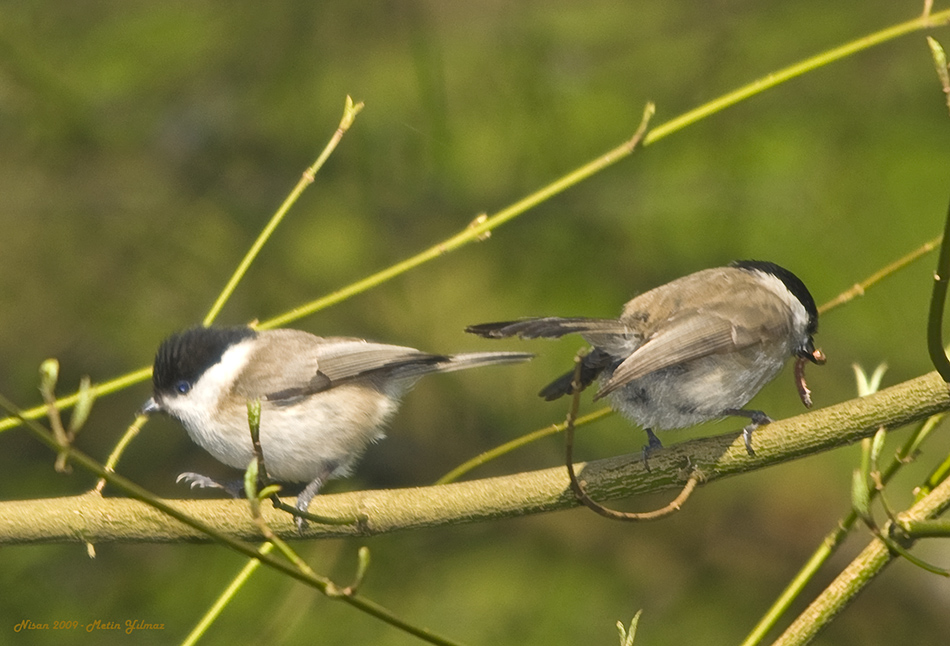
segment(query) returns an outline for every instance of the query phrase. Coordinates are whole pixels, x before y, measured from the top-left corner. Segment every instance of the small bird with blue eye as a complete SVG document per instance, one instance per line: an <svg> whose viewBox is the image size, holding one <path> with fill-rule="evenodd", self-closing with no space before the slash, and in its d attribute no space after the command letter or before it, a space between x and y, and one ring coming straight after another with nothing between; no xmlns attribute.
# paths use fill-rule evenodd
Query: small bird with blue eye
<svg viewBox="0 0 950 646"><path fill-rule="evenodd" d="M581 360L579 385L583 388L600 379L595 399L607 397L613 408L645 429L649 440L643 455L663 446L653 430L677 429L728 416L743 416L751 421L743 430L746 450L754 456L751 438L755 428L772 421L762 410L745 410L745 405L781 371L789 357L796 358L795 377L802 402L809 408L812 400L804 379L804 362L823 364L826 356L814 346L813 335L817 332L818 314L814 299L802 281L789 270L768 261L746 260L689 274L648 291L627 302L618 319L542 317L469 326L466 331L488 338L556 338L578 332L593 348ZM539 394L548 401L573 393L573 369L544 388Z"/></svg>
<svg viewBox="0 0 950 646"><path fill-rule="evenodd" d="M245 470L254 455L248 420L247 403L261 401L260 444L268 475L278 482L307 483L297 498L296 508L303 512L328 480L348 475L367 447L384 436L384 428L396 412L401 399L423 375L490 365L524 362L534 355L520 352L482 352L450 355L432 354L411 348L343 337L319 337L303 331L287 329L256 331L249 327L196 327L171 335L160 344L152 369L153 394L142 409L143 414L162 412L180 421L192 440L225 465ZM218 487L237 495L239 486L228 487L200 474L184 473L177 478L196 487ZM297 526L302 530L306 523L298 516Z"/></svg>

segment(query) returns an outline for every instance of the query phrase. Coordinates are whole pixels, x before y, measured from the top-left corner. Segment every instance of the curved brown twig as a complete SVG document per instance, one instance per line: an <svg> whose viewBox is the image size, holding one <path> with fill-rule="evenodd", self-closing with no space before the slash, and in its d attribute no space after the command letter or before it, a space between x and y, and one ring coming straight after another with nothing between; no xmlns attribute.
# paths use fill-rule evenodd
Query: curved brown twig
<svg viewBox="0 0 950 646"><path fill-rule="evenodd" d="M582 353L578 353L575 359L575 366L574 377L571 384L572 394L571 406L566 419L566 465L572 490L579 502L600 515L613 520L632 522L655 520L665 517L679 510L695 489L699 482L700 477L696 471L692 473L683 488L674 500L664 507L646 512L623 512L606 507L595 501L587 494L576 474L573 464L574 423L578 413L580 396L582 389L580 378Z"/></svg>

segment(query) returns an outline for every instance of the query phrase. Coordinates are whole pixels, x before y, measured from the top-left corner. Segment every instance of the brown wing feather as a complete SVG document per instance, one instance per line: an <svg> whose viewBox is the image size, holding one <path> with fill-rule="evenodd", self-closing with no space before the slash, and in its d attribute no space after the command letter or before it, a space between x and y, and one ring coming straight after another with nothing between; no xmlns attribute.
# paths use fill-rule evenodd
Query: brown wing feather
<svg viewBox="0 0 950 646"><path fill-rule="evenodd" d="M775 334L777 329L788 327L787 317L782 314L781 305L777 303L761 304L756 308L728 305L732 312L729 318L708 309L693 311L664 325L661 331L651 338L620 364L609 380L598 392L597 397L602 397L636 379L661 369L680 364L714 354L736 352L761 342ZM746 321L756 321L757 325L745 325Z"/></svg>
<svg viewBox="0 0 950 646"><path fill-rule="evenodd" d="M255 361L252 357L242 376L234 385L234 393L250 399L263 398L273 401L285 400L328 389L343 381L354 379L381 369L417 362L421 364L442 362L446 357L428 354L412 348L367 342L360 339L337 337L320 337L296 330L276 330L259 333L260 346L258 352L268 358L266 362ZM280 370L272 370L275 363L280 365Z"/></svg>
<svg viewBox="0 0 950 646"><path fill-rule="evenodd" d="M721 319L710 320L705 317L692 317L675 324L649 340L623 361L614 372L610 379L598 393L599 398L633 380L655 371L711 354L736 350L732 325Z"/></svg>

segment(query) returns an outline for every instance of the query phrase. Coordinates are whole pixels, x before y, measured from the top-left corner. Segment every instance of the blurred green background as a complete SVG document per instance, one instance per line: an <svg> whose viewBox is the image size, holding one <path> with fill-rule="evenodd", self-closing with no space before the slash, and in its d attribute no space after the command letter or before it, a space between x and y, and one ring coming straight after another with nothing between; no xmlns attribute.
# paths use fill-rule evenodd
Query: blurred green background
<svg viewBox="0 0 950 646"><path fill-rule="evenodd" d="M336 127L346 93L367 104L352 130L266 248L219 319L222 324L269 318L415 253L464 228L478 213L496 211L630 137L648 100L657 102L655 125L778 68L920 13L920 2L688 2L596 0L588 2L129 2L83 1L0 3L0 391L25 406L38 403L37 367L46 356L60 358L64 393L85 373L98 382L150 364L157 343L171 331L199 322L256 235ZM295 325L318 334L356 335L438 352L506 348L541 352L532 364L430 378L409 395L386 440L372 448L353 477L330 490L425 485L482 450L562 419L566 406L538 400L536 391L568 366L581 341L492 343L463 334L466 324L529 315L615 315L631 296L688 272L746 257L774 260L799 274L821 303L940 233L950 188L950 120L923 35L919 32L809 74L678 133L543 204L474 244ZM849 505L849 481L859 450L851 447L703 488L676 517L648 525L615 524L580 510L511 521L299 546L316 571L348 581L359 545L369 545L374 560L363 592L410 621L471 644L614 644L616 623L644 609L637 644L737 644ZM0 642L20 644L166 644L184 636L245 560L215 546L101 545L91 561L82 545L5 547L0 554ZM851 363L890 365L885 386L928 372L924 328L934 254L822 320L818 341L830 360L808 374L818 407L850 398L855 392ZM417 640L269 572L261 572L213 627L205 643L415 644ZM950 630L948 582L898 561L820 637L821 645L941 644ZM173 480L180 471L227 474L168 420L154 420L132 445L119 471L166 497L191 496ZM6 499L75 494L92 485L87 474L57 475L49 451L17 429L0 435L0 495ZM103 460L150 391L143 384L98 402L78 445ZM643 432L613 416L579 433L579 458L637 452ZM124 634L12 633L22 619L164 622L165 631ZM559 465L563 440L550 437L471 474L484 476ZM890 490L895 504L908 504L911 489L950 448L945 428ZM789 368L754 401L776 418L801 413ZM867 541L860 531L811 587L815 595ZM732 421L664 436L665 442L734 430ZM946 566L950 561L946 541L930 541L916 553ZM662 495L629 502L631 508L651 509L669 499ZM950 29L932 34L950 47Z"/></svg>

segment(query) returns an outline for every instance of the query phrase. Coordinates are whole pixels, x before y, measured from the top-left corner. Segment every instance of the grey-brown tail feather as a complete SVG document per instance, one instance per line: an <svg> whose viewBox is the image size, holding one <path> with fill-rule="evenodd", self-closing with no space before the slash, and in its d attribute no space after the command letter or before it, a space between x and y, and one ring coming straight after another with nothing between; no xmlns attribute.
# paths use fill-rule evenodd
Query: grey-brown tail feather
<svg viewBox="0 0 950 646"><path fill-rule="evenodd" d="M516 336L524 339L545 338L556 338L573 333L582 333L599 332L606 333L623 331L622 325L617 319L608 319L545 317L502 322L487 323L468 326L465 331L487 338L506 338Z"/></svg>
<svg viewBox="0 0 950 646"><path fill-rule="evenodd" d="M354 379L372 378L373 375L387 376L400 380L414 380L426 375L439 372L449 372L488 365L523 362L532 359L535 355L530 353L512 352L478 352L452 355L442 355L419 353L405 359L389 362L374 368L340 380L332 381L320 372L301 392L285 391L279 394L285 396L308 394L324 391Z"/></svg>
<svg viewBox="0 0 950 646"><path fill-rule="evenodd" d="M475 352L450 355L444 361L437 364L436 368L437 372L448 372L482 366L524 362L534 358L535 354L518 352Z"/></svg>

